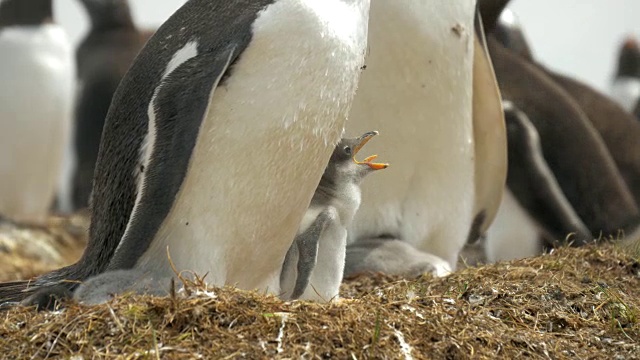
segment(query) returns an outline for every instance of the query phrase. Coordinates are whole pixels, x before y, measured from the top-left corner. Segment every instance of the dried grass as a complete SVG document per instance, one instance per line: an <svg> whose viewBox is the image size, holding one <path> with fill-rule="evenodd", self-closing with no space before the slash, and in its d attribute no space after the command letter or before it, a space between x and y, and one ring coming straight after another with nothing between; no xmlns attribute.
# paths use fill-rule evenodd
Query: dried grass
<svg viewBox="0 0 640 360"><path fill-rule="evenodd" d="M465 269L446 278L436 279L426 276L417 279L405 280L377 275L348 279L342 289L344 300L328 304L300 302L283 302L272 296L228 288L206 290L198 284L188 286L188 291L166 298L122 296L105 305L89 307L71 304L62 311L36 314L31 309L19 308L0 314L0 355L6 358L90 358L123 359L263 358L410 359L526 358L539 359L636 359L640 357L640 263L614 245L592 246L579 249L562 249L540 257Z"/></svg>

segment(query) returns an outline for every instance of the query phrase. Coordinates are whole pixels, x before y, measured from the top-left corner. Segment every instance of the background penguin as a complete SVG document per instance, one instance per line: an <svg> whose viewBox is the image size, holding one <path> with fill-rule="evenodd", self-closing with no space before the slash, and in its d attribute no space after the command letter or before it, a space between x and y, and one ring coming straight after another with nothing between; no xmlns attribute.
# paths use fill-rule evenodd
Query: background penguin
<svg viewBox="0 0 640 360"><path fill-rule="evenodd" d="M548 69L534 60L524 36L514 15L510 11L505 11L495 31L503 34L503 45L519 54L526 60L544 72L555 82L562 87L581 109L586 117L605 143L606 147L618 168L626 184L631 191L636 202L640 204L640 144L637 140L640 136L640 124L620 106L603 94L575 79L557 73ZM620 68L632 69L632 62L625 61L625 65L620 65ZM635 64L640 77L640 56ZM626 70L620 73L631 73ZM637 48L635 54L640 55ZM629 53L626 57L633 57Z"/></svg>
<svg viewBox="0 0 640 360"><path fill-rule="evenodd" d="M573 233L574 245L581 245L592 239L590 231L577 214L565 196L553 173L545 160L537 130L525 114L510 103L505 102L505 117L508 131L509 169L507 180L508 187L500 209L499 215L487 235L486 250L488 261L495 261L536 255L541 253L543 242L552 247L557 240L564 240L568 234ZM543 218L538 214L539 221L531 217L529 213L544 214ZM516 238L519 246L512 246ZM519 195L517 199L513 196L513 191Z"/></svg>
<svg viewBox="0 0 640 360"><path fill-rule="evenodd" d="M600 135L619 170L622 177L632 194L636 204L640 204L640 123L634 115L626 111L618 104L609 97L574 79L551 71L547 69L547 74L567 91L581 108L593 126ZM640 218L635 224L640 226Z"/></svg>
<svg viewBox="0 0 640 360"><path fill-rule="evenodd" d="M512 84L502 87L504 97L508 99L518 98L520 103L530 102L528 115L543 141L543 153L549 162L555 162L555 166L550 165L564 192L571 177L581 180L589 192L580 192L570 188L567 194L571 204L578 212L583 221L592 231L594 237L599 237L601 229L606 228L604 235L617 235L617 229L633 230L637 223L637 206L629 190L636 182L634 173L638 163L634 158L633 148L638 146L632 139L637 139L634 120L609 99L575 80L555 74L535 62L515 15L506 10L490 36L496 53L492 53L497 69L499 63L503 65L507 52L511 63L519 63L509 70L497 71L499 79L508 73L511 77ZM496 240L496 233L507 231L496 229L510 223L521 228L536 229L523 225L525 220L517 218L517 214L529 211L539 225L548 230L553 230L552 219L542 219L540 210L530 209L520 211L502 209L491 231L493 239L488 240L488 247L498 249L507 247L490 243ZM563 175L562 170L569 162L575 162L584 168L598 168L598 172L590 175L579 169ZM571 122L593 134L590 139L581 135L575 136L573 131L563 130ZM514 166L510 158L508 182L511 188L519 184L511 179L513 173L526 170L527 166ZM519 191L514 199L509 191L506 198L511 197L511 203L527 204L527 192ZM556 141L579 151L575 154L570 155L551 145ZM564 133L571 133L573 141L549 140ZM518 187L536 186L524 175ZM595 195L594 190L601 194L596 206L586 199ZM586 149L600 155L594 159L581 149ZM614 161L614 167L601 162L608 157ZM554 197L548 197L546 201L546 206L553 206ZM526 248L519 240L519 245L510 247L522 249ZM619 184L623 177L627 184ZM590 211L586 219L581 215ZM502 44L497 46L497 38ZM626 148L632 150L624 154ZM534 79L524 80L526 76ZM594 220L599 223L594 227ZM504 216L512 218L507 221ZM501 47L508 46L508 50Z"/></svg>
<svg viewBox="0 0 640 360"><path fill-rule="evenodd" d="M349 243L352 248L362 241L373 239L398 239L406 242L419 250L439 257L455 268L459 252L467 241L472 224L477 216L476 203L474 124L473 104L475 0L454 1L424 0L389 1L372 1L367 67L362 76L347 127L348 132L359 133L373 127L385 134L384 139L372 145L373 150L382 149L395 170L379 174L362 185L362 204L348 231Z"/></svg>
<svg viewBox="0 0 640 360"><path fill-rule="evenodd" d="M524 31L521 27L520 22L516 14L509 9L504 9L499 19L498 23L494 25L490 36L494 37L498 42L511 51L530 61L533 61L532 51L525 37Z"/></svg>
<svg viewBox="0 0 640 360"><path fill-rule="evenodd" d="M611 87L611 97L615 100L628 112L633 112L636 108L640 99L640 45L634 37L628 37L623 43L619 53L617 67Z"/></svg>
<svg viewBox="0 0 640 360"><path fill-rule="evenodd" d="M105 118L113 95L118 85L138 53L152 33L139 31L135 26L127 0L81 0L91 20L91 28L77 49L76 54L78 69L78 80L80 84L75 111L75 128L72 147L72 153L75 158L72 174L67 181L68 187L61 195L62 210L69 211L87 207L92 185L93 174Z"/></svg>
<svg viewBox="0 0 640 360"><path fill-rule="evenodd" d="M178 271L185 269L207 275L208 283L215 286L227 285L277 292L282 264L331 154L340 139L363 65L366 46L369 2L365 0L238 0L226 1L190 0L165 22L146 44L116 91L105 124L94 178L92 216L89 243L82 257L76 264L44 275L34 280L0 284L0 300L18 300L45 287L57 284L71 288L76 285L62 280L81 281L108 270L139 269L159 278L174 275L167 257L167 248Z"/></svg>
<svg viewBox="0 0 640 360"><path fill-rule="evenodd" d="M506 49L493 38L489 38L488 42L497 76L504 98L513 102L516 107L525 113L534 125L540 136L543 153L560 186L580 217L596 238L601 232L606 236L633 225L638 220L639 212L631 193L602 138L593 126L580 105L560 86L541 69ZM544 223L545 213L532 213L533 217ZM518 198L527 195L516 191L514 195Z"/></svg>
<svg viewBox="0 0 640 360"><path fill-rule="evenodd" d="M309 206L294 242L286 255L280 279L282 298L287 299L297 299L301 297L306 300L329 301L338 297L344 271L347 231L348 227L359 207L361 198L360 183L367 175L376 170L384 169L389 165L380 163L372 163L376 156L367 157L362 163L354 159L357 153L378 132L368 132L357 138L343 138L336 146Z"/></svg>
<svg viewBox="0 0 640 360"><path fill-rule="evenodd" d="M64 30L53 22L52 0L2 0L0 4L0 98L0 212L14 219L39 221L43 219L52 204L61 174L64 151L69 138L73 100L75 68L71 46Z"/></svg>

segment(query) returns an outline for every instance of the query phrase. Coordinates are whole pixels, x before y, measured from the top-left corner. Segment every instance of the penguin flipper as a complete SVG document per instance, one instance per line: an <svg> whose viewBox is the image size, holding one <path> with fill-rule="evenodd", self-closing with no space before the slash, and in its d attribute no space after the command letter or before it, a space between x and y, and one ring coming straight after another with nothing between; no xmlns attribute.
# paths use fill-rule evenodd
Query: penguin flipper
<svg viewBox="0 0 640 360"><path fill-rule="evenodd" d="M510 129L522 132L523 138L511 139L512 143L510 147L513 152L514 147L525 149L519 152L525 155L517 157L524 162L518 166L510 166L509 168L512 173L519 170L527 173L520 175L527 178L528 190L535 199L536 207L526 206L530 209L535 208L537 213L543 213L554 219L553 224L555 229L550 230L552 237L564 236L573 231L576 235L574 245L583 245L592 239L591 233L566 197L544 157L539 135L535 127L525 113L521 111L509 102L505 107L505 119ZM514 194L521 193L518 186L514 186L513 180L510 188ZM516 140L519 144L513 144ZM534 213L534 218L538 218Z"/></svg>
<svg viewBox="0 0 640 360"><path fill-rule="evenodd" d="M331 213L327 208L318 215L313 223L301 234L297 236L294 241L298 253L297 272L297 276L292 294L290 299L296 299L301 297L309 284L312 272L315 267L317 260L319 241L323 234L329 222L332 218Z"/></svg>
<svg viewBox="0 0 640 360"><path fill-rule="evenodd" d="M126 269L132 268L148 248L171 208L186 175L191 155L196 143L201 123L208 113L211 99L216 88L234 60L238 57L240 45L231 44L223 51L197 55L185 61L169 73L158 87L150 105L150 131L153 130L153 145L147 162L140 171L143 179L140 193L131 214L129 225L110 263L108 270ZM185 91L187 85L189 90Z"/></svg>

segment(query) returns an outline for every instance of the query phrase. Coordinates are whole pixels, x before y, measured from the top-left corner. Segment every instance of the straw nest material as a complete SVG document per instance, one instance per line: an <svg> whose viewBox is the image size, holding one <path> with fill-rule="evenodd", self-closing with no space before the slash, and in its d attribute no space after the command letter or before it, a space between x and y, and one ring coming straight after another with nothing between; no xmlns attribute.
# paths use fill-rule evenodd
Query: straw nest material
<svg viewBox="0 0 640 360"><path fill-rule="evenodd" d="M188 283L185 289L165 298L125 295L103 305L89 307L73 304L57 312L35 313L32 309L18 308L0 313L0 357L10 359L34 358L107 359L237 359L305 358L310 359L496 359L557 359L568 358L591 359L640 359L640 266L638 259L614 245L591 245L580 249L564 248L539 257L465 269L445 278L422 277L415 279L402 279L376 275L361 276L346 280L341 292L343 300L322 304L298 301L283 302L273 296L227 288L206 289L200 284Z"/></svg>

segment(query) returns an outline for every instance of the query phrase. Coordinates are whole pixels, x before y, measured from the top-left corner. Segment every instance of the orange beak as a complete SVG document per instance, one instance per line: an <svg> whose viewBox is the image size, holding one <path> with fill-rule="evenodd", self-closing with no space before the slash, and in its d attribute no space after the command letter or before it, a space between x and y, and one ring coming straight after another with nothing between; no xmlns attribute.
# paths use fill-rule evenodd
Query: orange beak
<svg viewBox="0 0 640 360"><path fill-rule="evenodd" d="M361 162L355 159L355 156L364 145L372 138L378 134L377 130L363 134L360 138L361 140L359 144L354 147L353 152L354 157L353 159L356 164L364 164L368 166L373 170L379 170L387 168L390 165L386 163L373 163L372 161L378 157L378 155L372 155L367 157Z"/></svg>

